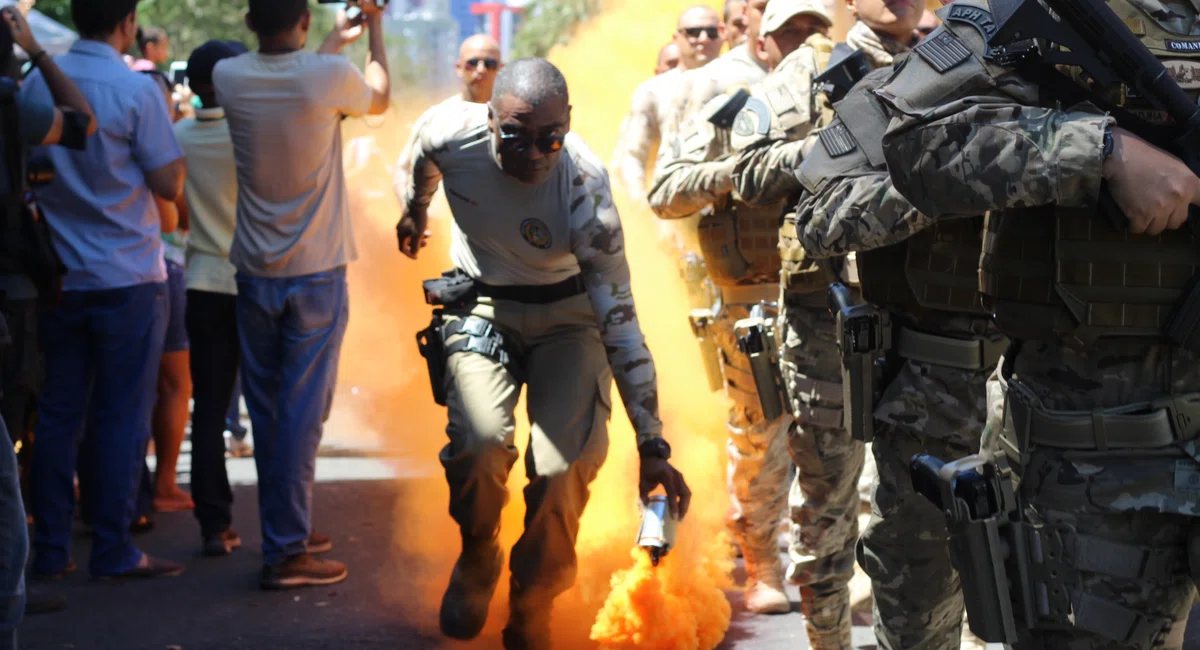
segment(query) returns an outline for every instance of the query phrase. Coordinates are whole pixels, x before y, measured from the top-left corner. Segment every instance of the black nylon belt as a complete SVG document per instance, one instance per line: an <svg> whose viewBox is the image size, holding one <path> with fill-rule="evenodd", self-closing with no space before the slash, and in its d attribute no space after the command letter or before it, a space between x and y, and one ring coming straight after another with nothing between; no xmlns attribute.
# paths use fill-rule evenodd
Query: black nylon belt
<svg viewBox="0 0 1200 650"><path fill-rule="evenodd" d="M477 280L474 282L478 295L500 300L505 300L529 304L548 304L585 293L586 289L581 273L556 283L545 285L489 285Z"/></svg>

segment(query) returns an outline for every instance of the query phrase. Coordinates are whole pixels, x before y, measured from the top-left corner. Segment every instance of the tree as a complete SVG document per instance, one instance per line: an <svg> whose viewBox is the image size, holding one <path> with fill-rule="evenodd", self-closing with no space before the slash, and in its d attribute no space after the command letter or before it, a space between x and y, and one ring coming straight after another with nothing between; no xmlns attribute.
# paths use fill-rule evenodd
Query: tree
<svg viewBox="0 0 1200 650"><path fill-rule="evenodd" d="M512 58L533 57L545 57L554 46L566 44L577 26L598 13L601 8L601 0L532 0L526 7L522 20L513 40L512 51Z"/></svg>

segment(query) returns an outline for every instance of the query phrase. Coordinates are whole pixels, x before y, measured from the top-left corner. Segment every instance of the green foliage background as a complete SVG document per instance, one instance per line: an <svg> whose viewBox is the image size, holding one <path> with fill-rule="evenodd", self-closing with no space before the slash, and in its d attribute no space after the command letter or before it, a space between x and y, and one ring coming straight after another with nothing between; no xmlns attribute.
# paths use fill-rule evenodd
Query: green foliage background
<svg viewBox="0 0 1200 650"><path fill-rule="evenodd" d="M554 46L564 44L568 42L576 27L598 13L602 7L602 0L532 0L526 7L519 29L514 36L510 57L514 59L526 57L545 57Z"/></svg>

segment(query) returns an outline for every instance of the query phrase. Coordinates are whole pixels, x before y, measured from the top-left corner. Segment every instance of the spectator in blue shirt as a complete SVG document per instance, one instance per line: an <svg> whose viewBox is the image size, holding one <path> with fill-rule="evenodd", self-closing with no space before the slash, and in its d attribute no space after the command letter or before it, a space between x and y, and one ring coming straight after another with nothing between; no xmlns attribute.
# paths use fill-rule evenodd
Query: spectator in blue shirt
<svg viewBox="0 0 1200 650"><path fill-rule="evenodd" d="M79 461L81 491L88 495L93 536L89 571L96 577L149 577L180 574L183 566L148 556L132 544L130 527L135 518L135 500L147 443L167 320L166 278L160 233L175 230L177 213L157 211L154 197L173 202L182 191L185 165L165 103L153 80L128 68L120 55L134 44L137 30L136 0L71 0L72 17L81 37L56 63L76 83L94 110L100 129L80 152L47 147L37 153L53 163L55 178L43 192L41 202L56 247L68 269L60 303L46 314L40 327L45 353L46 384L39 408L32 470L33 504L35 517L34 572L44 576L58 576L74 569L69 553L74 502L72 476L76 467L78 443L86 428L88 443ZM45 77L35 71L21 92L49 101Z"/></svg>

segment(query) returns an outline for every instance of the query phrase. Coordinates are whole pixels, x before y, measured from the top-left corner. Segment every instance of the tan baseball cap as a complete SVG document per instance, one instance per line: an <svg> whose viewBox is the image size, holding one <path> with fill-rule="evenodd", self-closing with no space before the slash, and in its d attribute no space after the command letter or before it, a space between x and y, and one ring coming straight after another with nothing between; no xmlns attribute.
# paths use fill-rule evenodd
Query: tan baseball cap
<svg viewBox="0 0 1200 650"><path fill-rule="evenodd" d="M769 0L763 15L761 33L765 36L781 28L795 16L802 14L812 15L822 21L828 26L832 26L833 20L824 2L820 0Z"/></svg>

